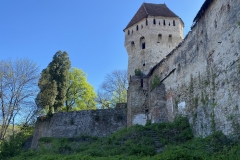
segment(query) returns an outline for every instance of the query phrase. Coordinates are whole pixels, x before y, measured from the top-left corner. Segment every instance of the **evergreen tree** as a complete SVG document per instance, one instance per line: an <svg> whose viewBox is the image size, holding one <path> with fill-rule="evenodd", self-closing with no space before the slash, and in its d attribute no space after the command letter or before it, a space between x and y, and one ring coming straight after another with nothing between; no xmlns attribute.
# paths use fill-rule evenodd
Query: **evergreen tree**
<svg viewBox="0 0 240 160"><path fill-rule="evenodd" d="M67 53L66 52L58 51L53 57L53 58L52 62L50 62L47 68L42 71L40 80L39 81L38 85L40 89L40 91L37 96L36 101L38 107L44 108L48 110L48 114L51 114L55 112L53 111L57 111L61 110L61 107L63 107L66 96L66 92L68 85L69 78L68 76L68 72L71 66L69 58Z"/></svg>

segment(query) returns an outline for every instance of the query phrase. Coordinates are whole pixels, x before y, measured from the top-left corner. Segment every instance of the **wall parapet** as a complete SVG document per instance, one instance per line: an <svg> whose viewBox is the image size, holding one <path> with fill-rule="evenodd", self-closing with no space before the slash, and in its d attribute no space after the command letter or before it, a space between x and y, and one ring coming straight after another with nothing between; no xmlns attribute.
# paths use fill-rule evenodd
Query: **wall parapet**
<svg viewBox="0 0 240 160"><path fill-rule="evenodd" d="M83 135L98 136L100 137L107 136L121 129L127 125L127 112L126 108L118 108L114 109L109 109L89 110L69 112L62 112L56 113L50 118L38 118L35 128L32 143L30 147L36 149L38 145L38 139L42 137L77 137Z"/></svg>

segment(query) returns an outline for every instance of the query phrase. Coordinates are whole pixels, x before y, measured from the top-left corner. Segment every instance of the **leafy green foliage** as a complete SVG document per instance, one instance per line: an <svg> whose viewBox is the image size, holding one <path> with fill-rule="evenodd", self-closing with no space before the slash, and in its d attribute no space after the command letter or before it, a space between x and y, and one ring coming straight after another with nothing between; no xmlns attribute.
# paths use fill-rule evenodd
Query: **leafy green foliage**
<svg viewBox="0 0 240 160"><path fill-rule="evenodd" d="M96 109L96 105L95 98L97 97L93 87L87 82L86 74L80 69L74 68L72 68L69 72L69 78L68 85L66 93L66 97L64 110L70 111L75 110L92 109Z"/></svg>
<svg viewBox="0 0 240 160"><path fill-rule="evenodd" d="M154 77L151 83L151 90L152 90L158 86L160 86L161 82L158 76L156 75L154 75Z"/></svg>
<svg viewBox="0 0 240 160"><path fill-rule="evenodd" d="M14 156L18 155L24 151L24 148L23 150L22 146L27 139L32 135L33 129L32 127L25 127L20 130L22 131L16 134L12 134L14 135L9 136L9 140L2 141L0 144L0 159L7 159Z"/></svg>
<svg viewBox="0 0 240 160"><path fill-rule="evenodd" d="M64 160L69 159L85 159L89 160L93 159L106 160L118 160L123 159L136 160L140 159L144 160L157 159L171 160L176 159L200 159L198 160L207 159L240 159L240 142L231 140L220 132L217 132L205 138L193 138L192 132L186 117L178 117L171 123L150 124L147 126L136 125L128 128L124 128L108 137L102 138L86 136L82 136L73 138L56 138L44 137L39 140L41 147L38 151L32 151L22 152L21 155L14 157L15 160L22 159L60 159ZM164 152L156 153L151 131L157 133L157 136L162 144Z"/></svg>
<svg viewBox="0 0 240 160"><path fill-rule="evenodd" d="M54 113L54 111L61 110L61 107L63 107L65 100L66 92L69 79L68 72L70 68L70 61L67 53L66 52L58 51L53 57L53 58L52 62L50 62L47 68L42 71L40 80L39 81L38 85L40 89L40 91L37 96L36 100L36 104L41 108L45 108L48 112L50 115Z"/></svg>
<svg viewBox="0 0 240 160"><path fill-rule="evenodd" d="M134 71L136 76L142 76L142 71L139 69L135 69L135 71Z"/></svg>

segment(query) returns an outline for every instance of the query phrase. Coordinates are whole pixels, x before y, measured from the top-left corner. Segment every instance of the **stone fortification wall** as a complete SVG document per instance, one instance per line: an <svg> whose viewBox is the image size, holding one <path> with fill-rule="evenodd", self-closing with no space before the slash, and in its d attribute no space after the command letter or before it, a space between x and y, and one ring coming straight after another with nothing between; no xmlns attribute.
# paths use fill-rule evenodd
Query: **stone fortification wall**
<svg viewBox="0 0 240 160"><path fill-rule="evenodd" d="M42 137L76 137L81 135L102 136L106 136L111 134L117 131L126 126L127 122L127 113L126 108L120 108L116 109L107 109L91 110L72 112L63 112L55 113L52 118L43 118L39 117L36 124L35 128L31 148L37 148L38 144L38 139Z"/></svg>
<svg viewBox="0 0 240 160"><path fill-rule="evenodd" d="M149 112L148 117L153 121L164 119L171 121L176 115L181 114L188 116L190 122L193 126L195 135L200 135L205 136L216 130L221 130L224 134L228 135L235 132L239 132L240 128L240 119L238 118L240 113L240 62L240 28L239 24L240 18L240 5L239 0L214 0L189 33L183 42L168 55L150 71L148 81L148 104ZM161 86L154 89L150 88L154 76L157 76L161 82ZM142 123L143 119L136 121L136 117L145 112L134 114L128 113L131 122ZM129 102L127 107L132 108L130 112L134 113L134 106L142 106L142 102ZM129 95L136 95L138 90L130 90ZM163 91L154 91L161 88L164 90L165 97L161 96ZM165 112L161 114L153 114L160 112ZM138 86L142 85L138 82ZM130 101L133 96L131 96ZM131 89L131 81L130 86Z"/></svg>

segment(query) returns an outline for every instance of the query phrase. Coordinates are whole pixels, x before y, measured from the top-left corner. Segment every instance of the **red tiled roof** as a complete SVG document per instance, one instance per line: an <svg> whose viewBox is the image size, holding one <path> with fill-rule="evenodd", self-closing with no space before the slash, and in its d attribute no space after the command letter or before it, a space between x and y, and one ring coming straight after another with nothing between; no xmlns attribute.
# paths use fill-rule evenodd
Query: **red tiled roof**
<svg viewBox="0 0 240 160"><path fill-rule="evenodd" d="M149 16L155 16L172 17L179 17L167 7L166 4L157 4L147 3L143 3L140 8L139 8L137 12L128 24L124 30L130 27L143 19L148 17Z"/></svg>

